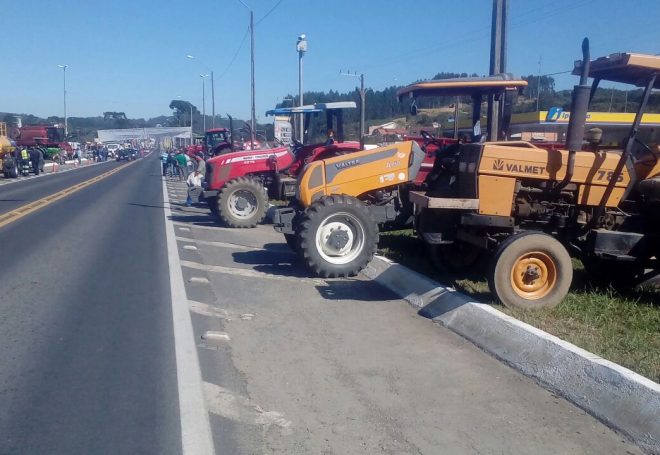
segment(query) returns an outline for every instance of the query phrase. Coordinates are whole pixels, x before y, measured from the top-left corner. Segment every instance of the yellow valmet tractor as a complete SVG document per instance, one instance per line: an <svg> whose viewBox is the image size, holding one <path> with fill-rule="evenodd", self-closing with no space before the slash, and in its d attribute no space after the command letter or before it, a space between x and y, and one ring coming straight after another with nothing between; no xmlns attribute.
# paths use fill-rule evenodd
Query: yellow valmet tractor
<svg viewBox="0 0 660 455"><path fill-rule="evenodd" d="M633 281L660 270L660 153L637 137L639 126L653 89L659 88L660 57L628 53L616 54L590 61L588 39L582 43L583 59L575 64L574 74L580 75L580 83L574 87L565 147L540 146L524 141L480 141L479 116L476 110L481 101L473 97L474 142L454 144L438 151L433 168L422 187L405 193L414 206L415 230L426 243L442 252L441 259L462 263L490 258L487 276L492 295L507 306L522 308L552 307L562 302L569 289L573 274L571 255L582 260L589 273ZM301 260L316 273L325 277L354 275L367 265L377 249L379 225L396 216L396 205L387 203L419 173L424 154L414 142L403 143L317 162L308 167L299 181L298 208L284 208L275 213L275 228L293 240ZM585 142L585 122L590 101L601 80L630 84L644 88L641 103L621 150L601 145L599 131L589 130ZM409 85L398 92L399 98L426 94L432 82Z"/></svg>

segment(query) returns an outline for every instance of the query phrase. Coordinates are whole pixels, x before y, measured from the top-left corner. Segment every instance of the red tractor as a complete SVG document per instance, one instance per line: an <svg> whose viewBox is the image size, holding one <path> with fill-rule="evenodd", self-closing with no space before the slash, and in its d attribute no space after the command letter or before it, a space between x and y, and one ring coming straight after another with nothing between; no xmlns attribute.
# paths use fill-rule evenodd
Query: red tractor
<svg viewBox="0 0 660 455"><path fill-rule="evenodd" d="M206 200L212 213L220 217L226 225L236 228L253 228L265 218L269 198L275 200L289 200L295 196L297 185L296 178L308 162L360 151L359 142L343 142L343 110L356 108L355 102L337 102L268 111L266 115L306 115L307 125L312 114L326 112L327 129L332 129L335 118L337 123L336 136L339 141L328 145L321 143L305 145L295 141L291 146L282 145L274 148L255 150L234 151L216 156L207 161L206 181L202 198Z"/></svg>

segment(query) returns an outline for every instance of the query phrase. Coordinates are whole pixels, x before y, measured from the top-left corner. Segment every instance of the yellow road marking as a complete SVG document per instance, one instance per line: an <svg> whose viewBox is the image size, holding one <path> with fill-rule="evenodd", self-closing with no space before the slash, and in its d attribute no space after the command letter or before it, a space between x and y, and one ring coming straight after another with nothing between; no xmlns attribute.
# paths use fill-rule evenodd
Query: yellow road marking
<svg viewBox="0 0 660 455"><path fill-rule="evenodd" d="M42 198L36 201L27 204L4 214L0 215L0 228L1 228L36 211L70 195L105 178L110 176L124 168L137 162L138 161L132 161L85 181L64 189L58 192Z"/></svg>

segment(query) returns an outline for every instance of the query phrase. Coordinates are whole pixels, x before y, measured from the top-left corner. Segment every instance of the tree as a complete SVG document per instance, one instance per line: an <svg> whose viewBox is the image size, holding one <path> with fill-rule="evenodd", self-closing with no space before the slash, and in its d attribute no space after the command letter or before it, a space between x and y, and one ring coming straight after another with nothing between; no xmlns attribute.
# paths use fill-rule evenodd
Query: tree
<svg viewBox="0 0 660 455"><path fill-rule="evenodd" d="M187 101L181 100L172 100L169 105L169 108L175 111L173 115L177 121L177 125L190 126L191 109L192 107L193 116L200 114L199 110L191 103Z"/></svg>
<svg viewBox="0 0 660 455"><path fill-rule="evenodd" d="M125 128L130 127L130 123L125 113L123 112L104 112L103 115L105 121L112 120L116 128Z"/></svg>

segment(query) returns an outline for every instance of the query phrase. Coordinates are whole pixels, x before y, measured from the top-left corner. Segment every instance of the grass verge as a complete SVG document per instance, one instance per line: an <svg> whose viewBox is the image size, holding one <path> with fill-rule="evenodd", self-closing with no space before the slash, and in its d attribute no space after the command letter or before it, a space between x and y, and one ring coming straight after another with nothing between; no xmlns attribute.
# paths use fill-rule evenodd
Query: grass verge
<svg viewBox="0 0 660 455"><path fill-rule="evenodd" d="M650 288L623 292L608 288L599 287L590 283L580 262L574 260L574 277L571 291L563 303L551 310L529 311L512 310L494 302L483 273L475 271L468 275L458 275L440 271L433 265L428 255L428 248L409 230L381 233L379 253L416 271L432 278L444 284L449 285L481 302L489 303L507 314L647 377L656 382L660 382L660 288Z"/></svg>

